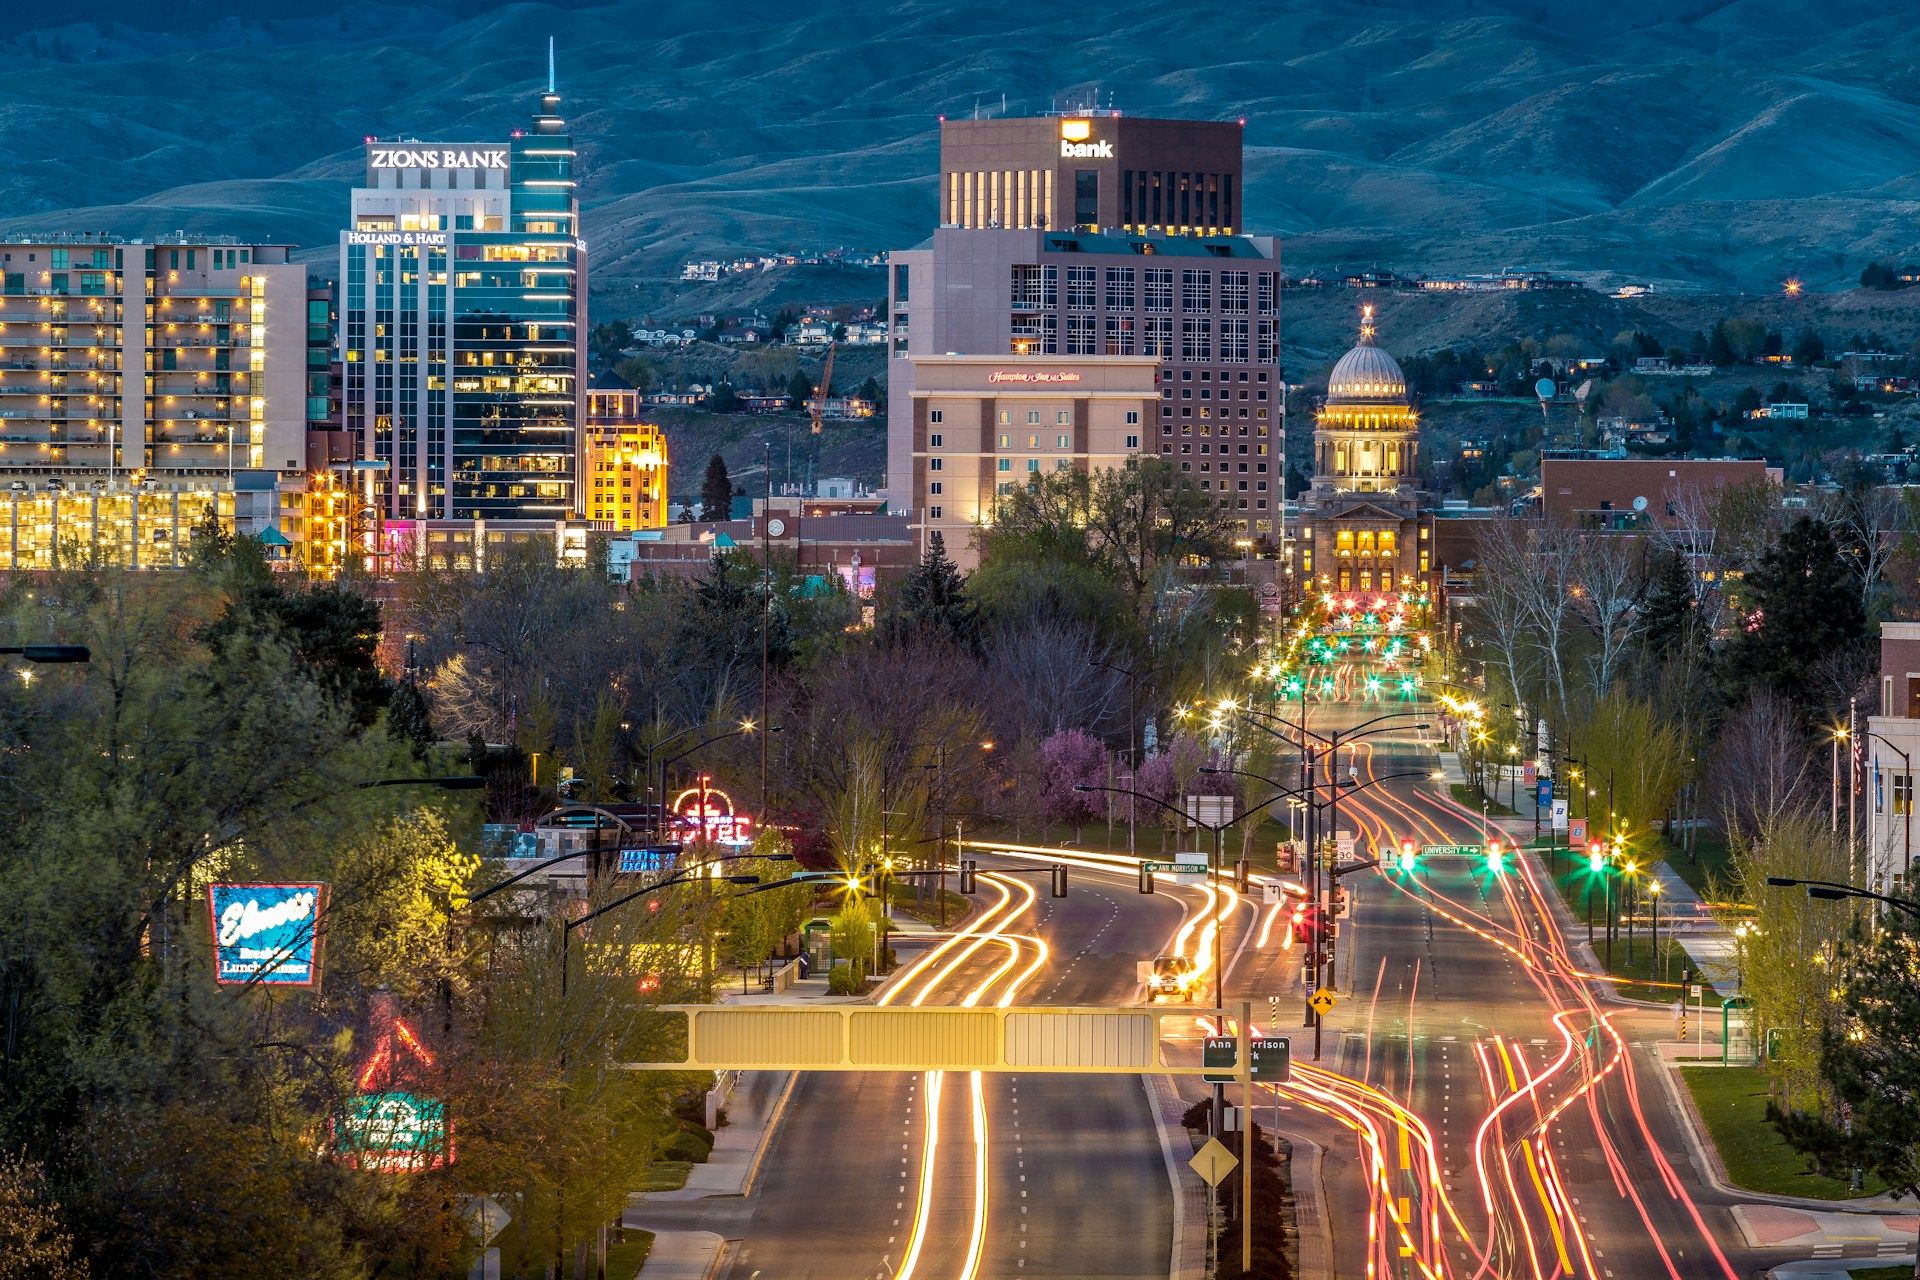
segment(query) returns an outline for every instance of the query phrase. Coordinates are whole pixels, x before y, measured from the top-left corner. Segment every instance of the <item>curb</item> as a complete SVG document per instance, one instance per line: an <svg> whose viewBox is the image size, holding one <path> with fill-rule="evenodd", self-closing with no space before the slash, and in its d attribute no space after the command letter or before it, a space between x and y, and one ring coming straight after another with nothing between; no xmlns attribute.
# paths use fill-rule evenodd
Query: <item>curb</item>
<svg viewBox="0 0 1920 1280"><path fill-rule="evenodd" d="M1180 1100L1168 1076L1143 1074L1139 1077L1148 1096L1149 1110L1160 1145L1172 1193L1173 1227L1170 1254L1169 1280L1204 1280L1206 1249L1204 1218L1200 1220L1198 1231L1189 1219L1186 1201L1193 1188L1183 1180L1170 1129L1164 1114L1169 1104L1178 1107Z"/></svg>
<svg viewBox="0 0 1920 1280"><path fill-rule="evenodd" d="M788 1103L795 1090L800 1073L796 1071L788 1071L787 1081L767 1118L761 1137L742 1180L739 1194L744 1197L751 1195L764 1161Z"/></svg>
<svg viewBox="0 0 1920 1280"><path fill-rule="evenodd" d="M1750 1190L1732 1184L1690 1092L1679 1074L1682 1065L1660 1056L1656 1049L1655 1056L1664 1087L1677 1113L1696 1168L1703 1180L1717 1192L1731 1199L1807 1211L1882 1216L1891 1211L1904 1217L1908 1210L1886 1198L1863 1197L1851 1200L1826 1200ZM1753 1248L1766 1247L1748 1237L1747 1244ZM1741 1221L1742 1235L1746 1236L1746 1226Z"/></svg>

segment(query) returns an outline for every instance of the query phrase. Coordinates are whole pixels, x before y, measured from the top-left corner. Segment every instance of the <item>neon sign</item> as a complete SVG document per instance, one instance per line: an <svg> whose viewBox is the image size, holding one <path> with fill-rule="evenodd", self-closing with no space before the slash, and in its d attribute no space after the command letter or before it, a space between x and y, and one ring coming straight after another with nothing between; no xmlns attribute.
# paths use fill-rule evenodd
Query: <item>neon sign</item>
<svg viewBox="0 0 1920 1280"><path fill-rule="evenodd" d="M745 846L752 841L753 818L737 813L729 794L709 785L703 774L700 786L689 788L674 798L671 807L675 824L690 839L735 846Z"/></svg>
<svg viewBox="0 0 1920 1280"><path fill-rule="evenodd" d="M208 890L216 966L216 982L224 985L250 983L312 987L318 983L319 922L324 908L326 884L274 884L256 885L212 884Z"/></svg>
<svg viewBox="0 0 1920 1280"><path fill-rule="evenodd" d="M340 1161L363 1171L397 1173L417 1172L442 1167L454 1160L450 1129L442 1102L394 1087L396 1070L403 1058L429 1068L435 1060L405 1021L389 1015L387 1030L377 1038L375 1049L356 1080L361 1091L349 1099L331 1129L335 1152Z"/></svg>

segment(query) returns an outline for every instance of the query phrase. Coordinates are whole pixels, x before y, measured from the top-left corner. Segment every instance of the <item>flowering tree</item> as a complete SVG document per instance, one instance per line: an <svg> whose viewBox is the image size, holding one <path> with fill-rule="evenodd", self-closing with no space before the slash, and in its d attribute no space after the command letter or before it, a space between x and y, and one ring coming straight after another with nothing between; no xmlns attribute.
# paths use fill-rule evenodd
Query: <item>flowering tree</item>
<svg viewBox="0 0 1920 1280"><path fill-rule="evenodd" d="M1077 843L1085 823L1102 811L1103 799L1102 793L1075 791L1078 785L1104 786L1107 778L1107 750L1101 742L1083 730L1077 728L1058 731L1042 741L1039 750L1041 770L1041 809L1048 821L1074 825Z"/></svg>

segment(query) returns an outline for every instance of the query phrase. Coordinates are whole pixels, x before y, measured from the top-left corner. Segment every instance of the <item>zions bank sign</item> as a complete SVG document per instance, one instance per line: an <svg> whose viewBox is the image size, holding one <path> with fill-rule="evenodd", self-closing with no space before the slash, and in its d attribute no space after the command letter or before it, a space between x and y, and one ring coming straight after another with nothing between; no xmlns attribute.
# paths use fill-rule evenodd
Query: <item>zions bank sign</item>
<svg viewBox="0 0 1920 1280"><path fill-rule="evenodd" d="M370 173L388 170L466 170L507 172L510 167L509 148L506 144L446 145L437 146L368 142L368 168Z"/></svg>

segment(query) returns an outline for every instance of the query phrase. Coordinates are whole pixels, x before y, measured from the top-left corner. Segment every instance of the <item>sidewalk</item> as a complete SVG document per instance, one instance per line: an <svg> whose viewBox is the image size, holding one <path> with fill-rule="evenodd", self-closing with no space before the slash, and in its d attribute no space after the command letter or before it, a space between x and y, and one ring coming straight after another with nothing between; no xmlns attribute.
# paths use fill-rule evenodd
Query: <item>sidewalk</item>
<svg viewBox="0 0 1920 1280"><path fill-rule="evenodd" d="M789 1072L743 1072L726 1104L729 1123L716 1131L714 1147L707 1162L692 1166L686 1186L680 1190L631 1194L621 1224L653 1232L656 1240L640 1274L647 1280L705 1280L718 1271L728 1238L738 1238L747 1213L745 1197L750 1191L768 1143L797 1077Z"/></svg>

